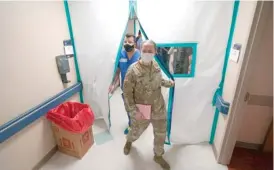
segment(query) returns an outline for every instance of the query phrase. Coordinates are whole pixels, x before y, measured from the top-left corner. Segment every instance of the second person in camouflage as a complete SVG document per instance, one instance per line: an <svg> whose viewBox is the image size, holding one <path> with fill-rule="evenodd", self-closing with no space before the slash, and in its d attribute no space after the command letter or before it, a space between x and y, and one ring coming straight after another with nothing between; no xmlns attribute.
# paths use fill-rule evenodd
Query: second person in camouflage
<svg viewBox="0 0 274 170"><path fill-rule="evenodd" d="M168 87L175 86L173 81L164 80L162 77L161 71L157 63L153 59L155 55L156 51L156 45L152 40L147 40L142 43L141 48L141 59L130 67L126 75L124 83L124 92L125 106L126 110L130 115L131 124L126 144L124 148L124 153L127 155L130 151L132 143L140 137L142 133L146 130L151 122L153 126L154 136L154 159L156 163L160 164L163 169L169 170L170 168L169 164L164 160L162 156L164 153L164 144L166 136L166 108L164 99L161 90L161 86ZM142 104L151 106L151 120L140 119L136 119L136 114L138 111L136 104Z"/></svg>

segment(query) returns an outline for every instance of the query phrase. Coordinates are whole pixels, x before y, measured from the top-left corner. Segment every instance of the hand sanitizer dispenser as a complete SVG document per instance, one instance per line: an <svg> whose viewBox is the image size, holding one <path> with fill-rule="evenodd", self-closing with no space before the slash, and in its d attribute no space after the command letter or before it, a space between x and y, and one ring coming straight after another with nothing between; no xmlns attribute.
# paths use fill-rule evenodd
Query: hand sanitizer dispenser
<svg viewBox="0 0 274 170"><path fill-rule="evenodd" d="M60 76L61 76L61 79L63 83L68 83L71 82L67 80L67 73L70 72L69 62L67 56L65 55L58 55L60 56L56 56L56 62Z"/></svg>

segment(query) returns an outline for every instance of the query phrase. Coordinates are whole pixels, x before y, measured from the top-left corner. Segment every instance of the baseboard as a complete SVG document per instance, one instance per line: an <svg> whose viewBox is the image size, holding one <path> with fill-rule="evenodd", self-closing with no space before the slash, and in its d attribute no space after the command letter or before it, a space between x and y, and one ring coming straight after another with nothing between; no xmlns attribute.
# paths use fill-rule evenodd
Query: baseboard
<svg viewBox="0 0 274 170"><path fill-rule="evenodd" d="M237 141L235 147L243 148L256 150L260 150L262 148L262 144L258 144L248 143Z"/></svg>
<svg viewBox="0 0 274 170"><path fill-rule="evenodd" d="M41 160L42 161L40 161L36 164L32 170L39 170L52 156L56 153L58 149L57 145L49 151Z"/></svg>

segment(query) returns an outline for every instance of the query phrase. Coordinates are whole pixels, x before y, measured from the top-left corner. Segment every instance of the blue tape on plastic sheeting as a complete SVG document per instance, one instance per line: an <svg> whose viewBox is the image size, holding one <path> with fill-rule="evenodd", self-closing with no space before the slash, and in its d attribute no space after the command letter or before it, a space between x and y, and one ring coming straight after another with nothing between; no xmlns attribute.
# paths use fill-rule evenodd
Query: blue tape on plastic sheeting
<svg viewBox="0 0 274 170"><path fill-rule="evenodd" d="M134 6L134 1L129 0L129 11L130 11L129 15L129 19L133 19L133 14L132 10Z"/></svg>
<svg viewBox="0 0 274 170"><path fill-rule="evenodd" d="M136 31L136 20L134 20L134 34L137 38Z"/></svg>
<svg viewBox="0 0 274 170"><path fill-rule="evenodd" d="M236 23L240 2L239 0L235 0L234 5L232 19L229 36L225 55L224 64L222 72L222 77L219 86L216 90L212 100L212 105L214 106L216 103L217 97L218 95L222 96L223 92L224 81L225 79L227 67L228 62L230 54L230 51L232 46L232 42L234 34ZM210 144L213 144L215 136L217 126L219 115L219 110L216 108L215 110L213 122L210 137Z"/></svg>
<svg viewBox="0 0 274 170"><path fill-rule="evenodd" d="M194 42L193 43L191 42L189 43L157 43L157 47L192 47L197 46L198 43Z"/></svg>
<svg viewBox="0 0 274 170"><path fill-rule="evenodd" d="M143 36L144 34L144 37L147 41L149 39L142 26L139 20L138 24L139 22L139 27L142 34Z"/></svg>
<svg viewBox="0 0 274 170"><path fill-rule="evenodd" d="M82 90L82 83L78 83L70 87L58 94L48 100L37 106L33 108L27 112L23 114L1 126L0 127L0 143L1 143L8 139L18 132L32 123L43 116L50 110L64 102L74 95Z"/></svg>
<svg viewBox="0 0 274 170"><path fill-rule="evenodd" d="M133 19L134 19L134 16L137 15L136 12L137 5L137 1L135 0L129 0L129 9L131 10L130 17L128 18Z"/></svg>
<svg viewBox="0 0 274 170"><path fill-rule="evenodd" d="M162 70L166 75L167 77L173 80L174 80L174 79L171 73L168 71L167 70L164 66L163 62L161 61L157 55L154 57L156 61L159 65Z"/></svg>
<svg viewBox="0 0 274 170"><path fill-rule="evenodd" d="M77 58L78 58L77 55L76 47L74 39L73 29L72 24L70 13L68 1L66 0L64 0L64 5L65 11L67 22L67 23L69 30L70 40L73 47L73 52L74 62L76 74L77 80L78 82L82 82L79 66ZM82 103L84 103L83 93L82 89L79 93L80 101Z"/></svg>
<svg viewBox="0 0 274 170"><path fill-rule="evenodd" d="M221 95L218 95L217 98L216 103L216 107L220 113L222 113L226 115L227 115L229 111L230 103L225 101L224 100Z"/></svg>
<svg viewBox="0 0 274 170"><path fill-rule="evenodd" d="M170 145L171 144L170 139L171 130L172 120L172 115L173 107L174 97L175 87L171 87L173 88L170 88L169 93L168 108L167 113L168 111L167 116L167 133L168 141L169 142L165 143Z"/></svg>
<svg viewBox="0 0 274 170"><path fill-rule="evenodd" d="M123 44L125 35L126 35L128 24L128 23L127 21L125 28L124 33L123 31L122 39L120 41L119 48L116 56L114 70L112 80L112 83L115 77L116 73L116 72L118 68L119 60ZM109 108L108 117L109 129L111 126L111 115L110 111L111 113L110 108L110 96L108 99L108 106ZM129 13L129 18L133 10L133 8L134 7L130 6Z"/></svg>

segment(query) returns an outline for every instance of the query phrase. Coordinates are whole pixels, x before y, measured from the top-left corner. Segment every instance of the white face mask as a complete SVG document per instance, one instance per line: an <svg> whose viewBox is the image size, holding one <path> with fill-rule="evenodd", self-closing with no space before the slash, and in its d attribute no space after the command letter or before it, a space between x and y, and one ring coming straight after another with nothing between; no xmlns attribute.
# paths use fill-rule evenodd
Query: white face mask
<svg viewBox="0 0 274 170"><path fill-rule="evenodd" d="M150 53L142 53L141 58L141 60L145 63L150 63L153 59L155 55L156 54Z"/></svg>

